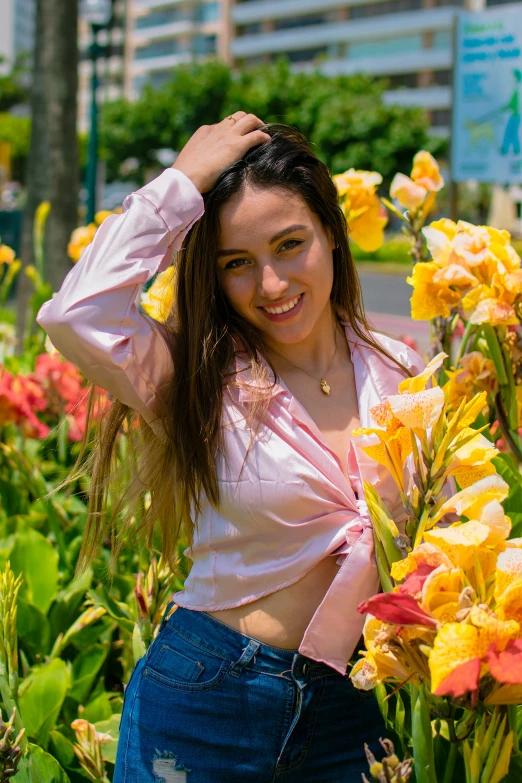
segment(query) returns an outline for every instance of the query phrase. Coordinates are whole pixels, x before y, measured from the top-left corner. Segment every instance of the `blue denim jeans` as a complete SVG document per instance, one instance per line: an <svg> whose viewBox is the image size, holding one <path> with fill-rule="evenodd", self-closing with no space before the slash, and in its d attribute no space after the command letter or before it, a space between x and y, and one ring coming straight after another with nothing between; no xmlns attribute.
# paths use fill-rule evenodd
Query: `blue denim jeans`
<svg viewBox="0 0 522 783"><path fill-rule="evenodd" d="M373 693L357 691L348 679L324 664L318 663L294 651L270 646L242 634L204 613L178 608L168 617L168 607L159 633L144 657L136 665L126 690L113 783L273 783L361 783L361 773L368 770L364 752L364 742L378 752L378 738L384 735L384 723Z"/></svg>

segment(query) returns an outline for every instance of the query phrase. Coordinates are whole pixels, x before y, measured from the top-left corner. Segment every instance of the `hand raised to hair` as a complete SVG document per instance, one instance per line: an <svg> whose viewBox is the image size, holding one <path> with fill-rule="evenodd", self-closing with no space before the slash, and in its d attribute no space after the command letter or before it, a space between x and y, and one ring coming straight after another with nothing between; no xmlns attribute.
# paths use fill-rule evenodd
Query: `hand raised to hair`
<svg viewBox="0 0 522 783"><path fill-rule="evenodd" d="M237 111L233 114L215 125L203 125L194 133L182 149L172 167L181 171L189 177L202 194L212 189L219 176L234 163L241 159L249 149L270 139L270 135L258 129L263 123L257 116L241 111Z"/></svg>

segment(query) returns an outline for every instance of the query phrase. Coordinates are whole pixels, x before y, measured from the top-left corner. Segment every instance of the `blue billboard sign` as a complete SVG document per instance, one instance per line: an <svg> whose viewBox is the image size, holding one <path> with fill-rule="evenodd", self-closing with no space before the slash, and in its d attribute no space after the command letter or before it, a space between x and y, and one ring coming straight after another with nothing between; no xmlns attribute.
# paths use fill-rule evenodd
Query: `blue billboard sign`
<svg viewBox="0 0 522 783"><path fill-rule="evenodd" d="M522 183L522 131L521 122L522 100L522 2L478 12L461 12L456 16L452 135L452 176L454 181L474 180L501 184Z"/></svg>

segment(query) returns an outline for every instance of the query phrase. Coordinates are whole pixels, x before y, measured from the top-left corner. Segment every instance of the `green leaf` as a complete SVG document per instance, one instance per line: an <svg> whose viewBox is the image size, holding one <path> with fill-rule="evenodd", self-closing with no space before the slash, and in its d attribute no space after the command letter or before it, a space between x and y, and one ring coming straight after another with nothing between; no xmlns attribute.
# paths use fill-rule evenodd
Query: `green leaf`
<svg viewBox="0 0 522 783"><path fill-rule="evenodd" d="M22 573L24 579L20 593L27 600L46 614L57 592L58 584L58 554L53 546L44 536L34 529L27 528L16 534L14 546L10 555L11 567L15 575Z"/></svg>
<svg viewBox="0 0 522 783"><path fill-rule="evenodd" d="M114 741L101 745L102 756L105 761L115 764L119 735L119 729L121 718L121 714L114 714L107 720L99 721L94 724L97 732L110 734Z"/></svg>
<svg viewBox="0 0 522 783"><path fill-rule="evenodd" d="M56 759L40 747L34 744L28 743L29 755L23 759L21 765L22 771L22 775L18 774L12 779L17 783L25 783L26 778L31 783L70 783L70 779ZM23 777L27 774L27 778Z"/></svg>
<svg viewBox="0 0 522 783"><path fill-rule="evenodd" d="M49 750L64 768L68 768L75 762L76 756L73 749L73 743L58 730L52 730L50 733L49 746Z"/></svg>
<svg viewBox="0 0 522 783"><path fill-rule="evenodd" d="M50 732L54 727L64 700L70 685L70 676L69 669L66 663L59 659L54 659L50 662L34 669L31 673L23 682L20 689L20 710L28 736L36 739L43 747L47 747Z"/></svg>
<svg viewBox="0 0 522 783"><path fill-rule="evenodd" d="M134 629L134 623L126 606L122 603L118 602L111 597L102 585L96 589L90 590L87 593L96 606L100 605L104 607L112 618L117 621L120 626L132 634Z"/></svg>
<svg viewBox="0 0 522 783"><path fill-rule="evenodd" d="M81 713L81 718L85 719L92 723L110 719L113 713L111 704L107 692L102 691L90 702L87 705Z"/></svg>
<svg viewBox="0 0 522 783"><path fill-rule="evenodd" d="M18 604L17 617L17 631L23 647L30 653L33 658L40 657L40 661L49 651L50 647L51 633L48 619L39 608L19 597L17 604Z"/></svg>
<svg viewBox="0 0 522 783"><path fill-rule="evenodd" d="M516 756L512 756L509 768L508 774L502 779L502 783L519 783L522 779L522 753L519 752Z"/></svg>
<svg viewBox="0 0 522 783"><path fill-rule="evenodd" d="M72 686L69 695L81 704L86 700L99 671L106 659L109 650L109 646L93 645L79 654L75 659L72 666Z"/></svg>

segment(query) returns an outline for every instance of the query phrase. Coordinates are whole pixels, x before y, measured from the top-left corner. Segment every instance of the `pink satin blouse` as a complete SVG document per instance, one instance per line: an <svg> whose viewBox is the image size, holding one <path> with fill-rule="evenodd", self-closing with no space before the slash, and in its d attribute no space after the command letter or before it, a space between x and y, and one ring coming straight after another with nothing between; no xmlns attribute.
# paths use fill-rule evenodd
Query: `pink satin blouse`
<svg viewBox="0 0 522 783"><path fill-rule="evenodd" d="M373 553L373 536L361 480L369 481L396 513L401 507L397 490L388 472L367 457L361 447L374 441L374 436L353 437L348 454L349 481L337 458L310 416L280 379L271 389L268 410L250 450L251 437L242 412L253 380L243 371L241 387L226 387L223 408L224 455L216 457L221 504L215 509L204 499L192 547L186 552L193 564L184 590L173 597L179 605L194 610L209 611L241 606L296 582L327 556L337 556L340 569L311 620L299 648L300 652L343 673L360 637L364 618L355 611L358 604L378 591L379 581ZM78 365L87 378L139 412L156 432L161 430L156 404L171 379L172 362L158 323L140 311L138 299L143 284L171 263L174 251L180 249L185 234L204 212L203 198L189 178L176 169L167 169L155 180L125 199L122 214L108 217L52 299L42 304L37 319L57 349L68 359ZM397 366L359 340L348 324L344 325L354 367L361 427L372 427L370 408L395 392L404 375ZM426 366L420 355L402 343L382 335L374 336L415 375Z"/></svg>

